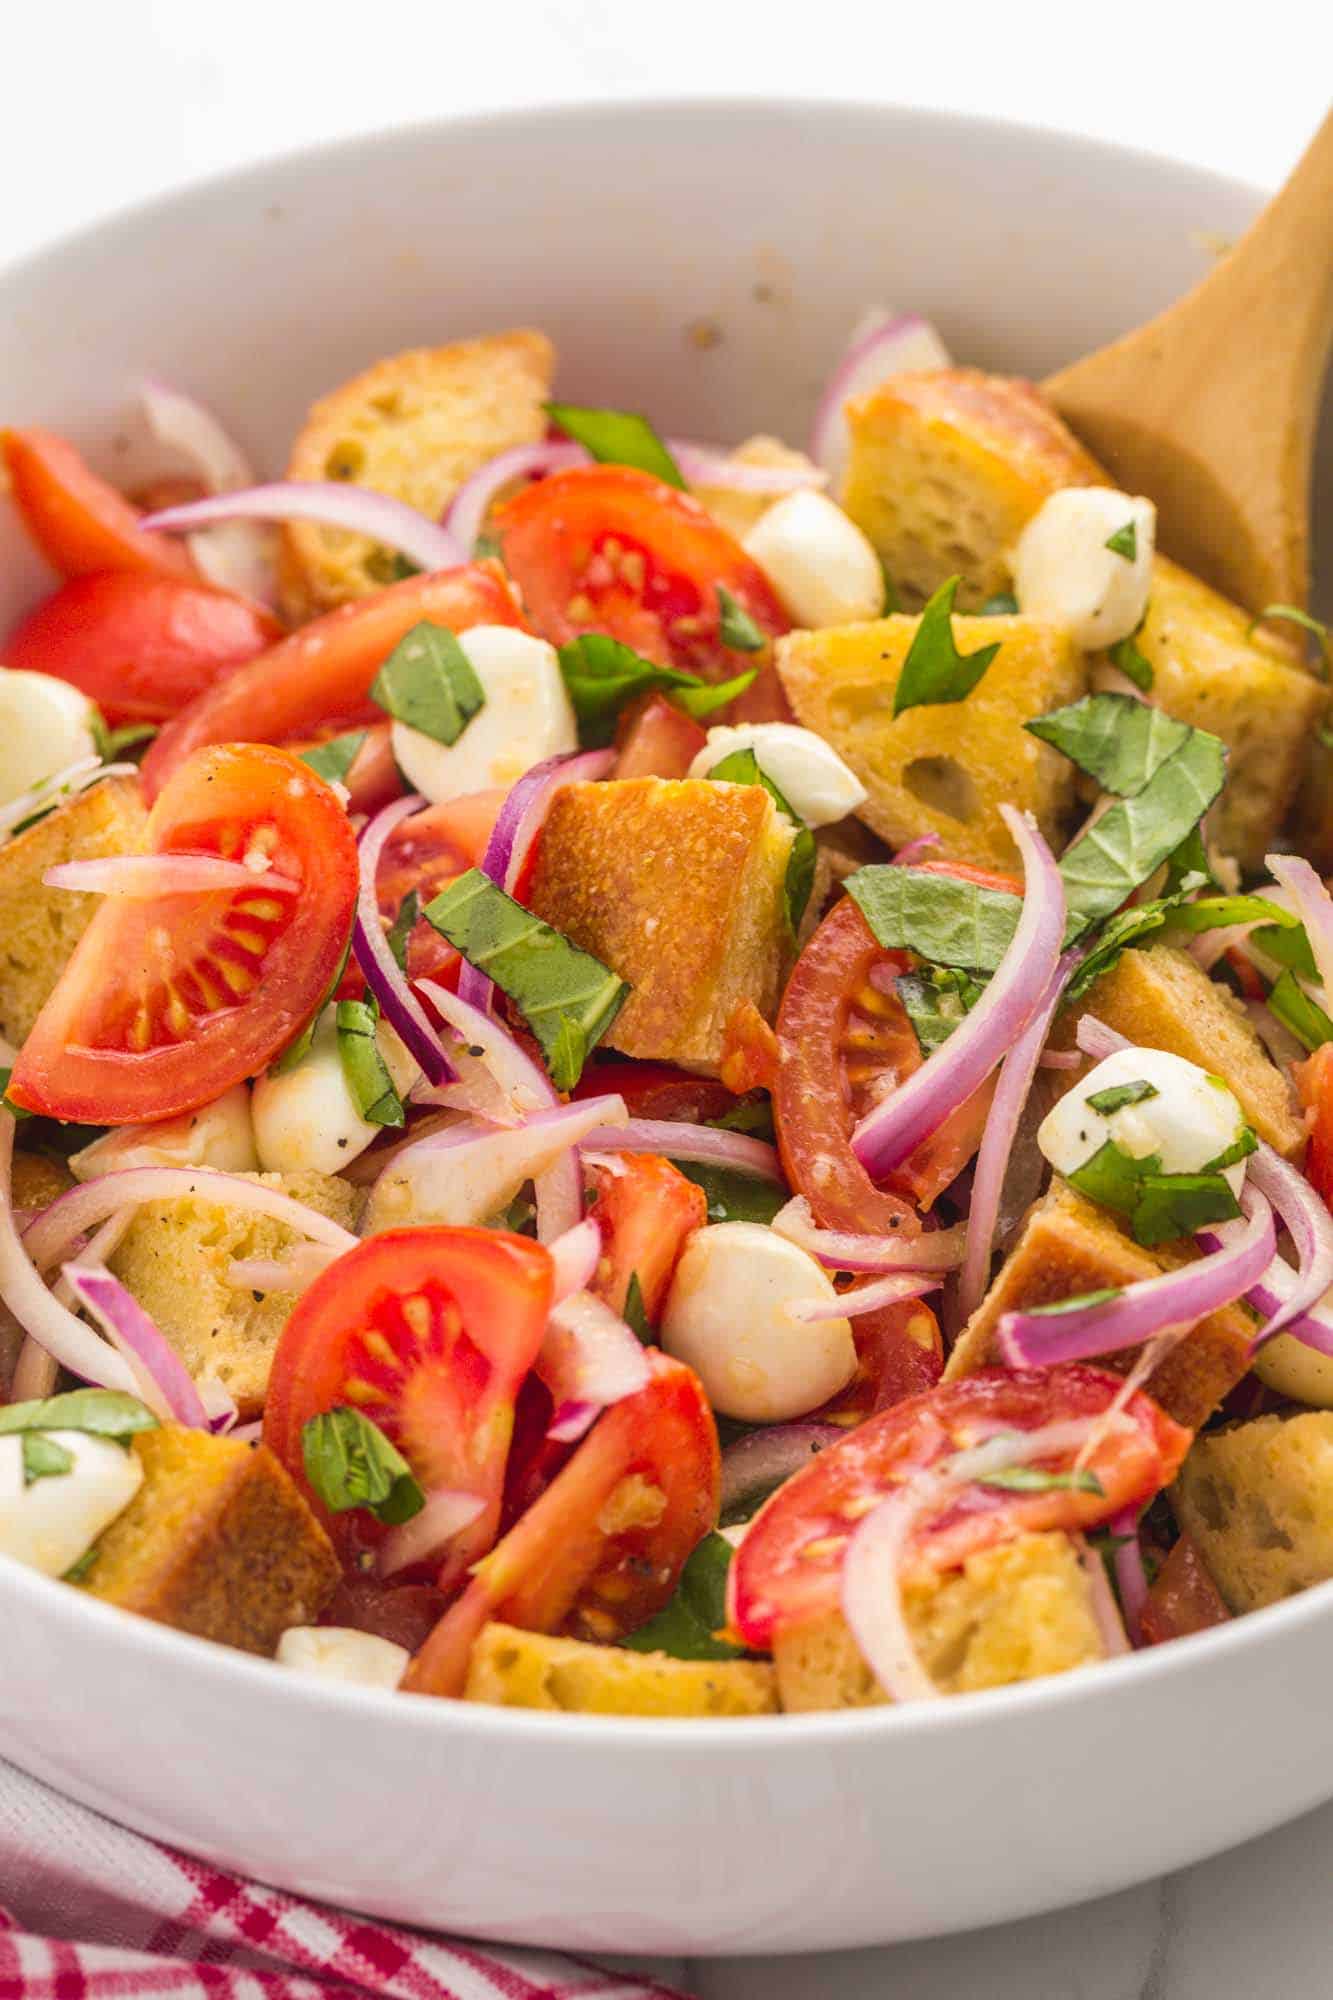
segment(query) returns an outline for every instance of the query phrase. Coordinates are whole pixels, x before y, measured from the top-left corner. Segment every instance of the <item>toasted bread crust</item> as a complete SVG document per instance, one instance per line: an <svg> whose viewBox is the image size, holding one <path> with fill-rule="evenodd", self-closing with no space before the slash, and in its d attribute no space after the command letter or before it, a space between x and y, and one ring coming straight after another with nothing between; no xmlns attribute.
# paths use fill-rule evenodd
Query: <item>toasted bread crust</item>
<svg viewBox="0 0 1333 2000"><path fill-rule="evenodd" d="M1230 1610L1240 1613L1251 1611L1333 1578L1333 1412L1319 1411L1260 1417L1197 1439L1170 1495L1182 1527L1191 1536Z"/></svg>
<svg viewBox="0 0 1333 2000"><path fill-rule="evenodd" d="M741 1716L771 1713L778 1707L773 1667L764 1661L684 1661L659 1653L643 1653L525 1631L495 1622L485 1627L473 1646L463 1698L475 1702L570 1712L670 1717Z"/></svg>

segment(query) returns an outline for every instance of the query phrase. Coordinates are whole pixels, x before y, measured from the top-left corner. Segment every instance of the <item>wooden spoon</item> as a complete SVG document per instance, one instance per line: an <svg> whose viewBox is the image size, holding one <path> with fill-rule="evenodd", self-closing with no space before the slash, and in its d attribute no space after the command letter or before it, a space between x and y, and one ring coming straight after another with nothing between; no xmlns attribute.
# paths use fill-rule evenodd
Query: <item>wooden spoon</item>
<svg viewBox="0 0 1333 2000"><path fill-rule="evenodd" d="M1309 579L1308 536L1312 461L1321 387L1333 338L1333 115L1331 111L1287 182L1235 247L1187 295L1150 323L1055 374L1043 385L1046 395L1124 489L1149 495L1159 509L1159 538L1167 552L1252 612L1274 602L1306 607Z"/></svg>

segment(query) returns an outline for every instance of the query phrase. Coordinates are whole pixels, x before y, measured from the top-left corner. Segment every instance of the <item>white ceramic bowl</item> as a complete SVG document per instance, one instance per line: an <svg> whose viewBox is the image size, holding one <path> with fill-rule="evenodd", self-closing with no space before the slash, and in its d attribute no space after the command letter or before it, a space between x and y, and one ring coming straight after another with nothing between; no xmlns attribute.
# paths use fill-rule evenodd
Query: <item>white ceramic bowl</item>
<svg viewBox="0 0 1333 2000"><path fill-rule="evenodd" d="M0 1754L119 1820L270 1882L398 1919L544 1945L705 1954L849 1947L1005 1920L1118 1888L1258 1833L1333 1794L1333 1590L1325 1589L1209 1636L1061 1680L899 1711L711 1724L552 1717L325 1688L91 1603L0 1558ZM930 313L956 354L1036 376L1159 308L1200 273L1210 253L1198 232L1236 233L1257 204L1253 192L1168 163L1075 139L925 113L825 105L647 105L488 118L336 146L191 189L70 241L0 278L0 418L67 428L111 468L131 462L132 381L147 368L210 398L273 471L310 396L392 348L528 320L551 330L562 352L561 389L573 398L648 406L665 429L732 440L762 426L800 439L819 383L862 307L879 299ZM0 521L0 620L6 622L46 581L7 521Z"/></svg>

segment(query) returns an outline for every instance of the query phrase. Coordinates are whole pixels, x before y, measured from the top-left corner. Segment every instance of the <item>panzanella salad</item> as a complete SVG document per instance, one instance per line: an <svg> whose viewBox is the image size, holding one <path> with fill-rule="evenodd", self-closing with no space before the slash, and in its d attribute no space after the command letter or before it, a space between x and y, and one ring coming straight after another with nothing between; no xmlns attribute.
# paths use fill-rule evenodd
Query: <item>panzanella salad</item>
<svg viewBox="0 0 1333 2000"><path fill-rule="evenodd" d="M1029 385L955 366L923 321L874 312L828 381L807 453L764 435L733 448L660 434L646 415L555 401L550 342L525 330L385 358L314 405L282 479L266 485L210 410L160 382L142 387L134 443L152 479L123 494L50 431L3 434L9 506L59 579L0 645L0 1036L0 1553L90 1596L311 1674L430 1696L549 1709L727 1717L929 1699L1054 1674L1215 1625L1333 1576L1333 847L1324 630L1299 606L1234 606L1156 551L1153 500L1119 492Z"/></svg>

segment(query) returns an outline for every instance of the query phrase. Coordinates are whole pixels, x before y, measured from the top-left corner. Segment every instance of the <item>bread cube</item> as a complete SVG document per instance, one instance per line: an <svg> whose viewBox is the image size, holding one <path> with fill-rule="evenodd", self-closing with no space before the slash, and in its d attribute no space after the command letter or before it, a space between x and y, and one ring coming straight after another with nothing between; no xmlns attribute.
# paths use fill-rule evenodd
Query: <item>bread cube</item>
<svg viewBox="0 0 1333 2000"><path fill-rule="evenodd" d="M0 1035L17 1047L25 1040L99 903L95 895L45 887L41 878L48 869L59 863L140 851L146 817L137 777L103 780L62 805L0 847Z"/></svg>
<svg viewBox="0 0 1333 2000"><path fill-rule="evenodd" d="M793 947L786 916L785 875L795 830L763 788L702 780L645 778L569 785L556 794L544 827L529 903L535 912L626 980L633 990L606 1037L607 1044L630 1056L665 1060L716 1075L724 1049L726 1026L738 1002L748 998L767 1021L773 1019Z"/></svg>
<svg viewBox="0 0 1333 2000"><path fill-rule="evenodd" d="M463 1699L497 1705L588 1713L673 1717L746 1716L773 1712L778 1707L773 1666L759 1661L685 1661L660 1653L643 1653L530 1632L494 1622L484 1628L473 1646Z"/></svg>
<svg viewBox="0 0 1333 2000"><path fill-rule="evenodd" d="M1288 1158L1298 1155L1307 1137L1288 1079L1274 1064L1234 995L1208 976L1188 953L1173 946L1156 944L1127 950L1092 984L1078 1008L1061 1018L1054 1040L1057 1045L1072 1046L1078 1017L1089 1012L1134 1043L1172 1052L1221 1077L1237 1098L1245 1116L1259 1136Z"/></svg>
<svg viewBox="0 0 1333 2000"><path fill-rule="evenodd" d="M286 1226L253 1212L201 1197L191 1196L141 1206L108 1265L167 1335L195 1380L218 1382L236 1401L243 1417L259 1415L265 1395L274 1349L296 1299L290 1293L257 1293L230 1284L227 1273L232 1260L283 1257L299 1239ZM353 1225L359 1197L356 1189L335 1176L305 1174L244 1176L285 1193L347 1228Z"/></svg>
<svg viewBox="0 0 1333 2000"><path fill-rule="evenodd" d="M1333 1412L1314 1411L1291 1415L1268 1415L1208 1434L1194 1442L1170 1495L1182 1528L1191 1536L1229 1608L1236 1614L1251 1611L1333 1578Z"/></svg>
<svg viewBox="0 0 1333 2000"><path fill-rule="evenodd" d="M132 1443L146 1474L135 1499L97 1541L92 1565L80 1586L95 1597L189 1633L271 1657L285 1628L313 1623L332 1595L342 1572L331 1544L300 1490L269 1449L174 1424L138 1434Z"/></svg>
<svg viewBox="0 0 1333 2000"><path fill-rule="evenodd" d="M294 480L343 480L387 493L436 520L465 478L500 451L544 437L555 355L547 336L534 330L517 330L386 357L315 403L293 445L287 476ZM393 552L364 537L306 522L295 522L283 529L281 575L283 602L292 618L305 618L382 587L403 573Z"/></svg>
<svg viewBox="0 0 1333 2000"><path fill-rule="evenodd" d="M998 810L1006 802L1033 813L1048 840L1055 841L1075 799L1075 768L1065 757L1024 730L1026 721L1077 699L1086 689L1086 663L1064 631L1027 617L955 618L958 649L966 654L997 641L1001 648L969 695L961 702L916 706L894 717L893 691L920 621L897 614L877 622L789 634L776 644L776 666L799 721L829 741L870 794L857 816L894 847L930 830L940 838L937 856L1010 871L1018 864L1017 850Z"/></svg>
<svg viewBox="0 0 1333 2000"><path fill-rule="evenodd" d="M1089 1202L1057 1177L1046 1198L1030 1212L1019 1237L983 1301L959 1337L947 1362L943 1378L950 1381L1001 1361L995 1341L998 1322L1005 1312L1044 1306L1104 1288L1122 1287L1178 1267L1195 1254L1173 1245L1149 1250L1135 1243L1109 1211ZM1197 1430L1246 1371L1254 1324L1240 1307L1232 1305L1206 1317L1161 1360L1143 1386L1179 1424ZM1142 1350L1137 1348L1106 1356L1099 1365L1124 1374Z"/></svg>
<svg viewBox="0 0 1333 2000"><path fill-rule="evenodd" d="M40 1155L15 1152L12 1163L11 1198L16 1212L42 1209L73 1185L73 1178L61 1163ZM0 1402L5 1398L25 1337L24 1330L6 1307L0 1303Z"/></svg>
<svg viewBox="0 0 1333 2000"><path fill-rule="evenodd" d="M908 1627L922 1664L939 1688L948 1693L972 1692L1055 1674L1101 1659L1106 1654L1093 1608L1090 1587L1070 1537L1055 1532L1026 1534L970 1556L961 1568L907 1584L903 1594ZM784 1711L803 1712L880 1705L888 1701L839 1611L779 1634L773 1646L779 1702Z"/></svg>
<svg viewBox="0 0 1333 2000"><path fill-rule="evenodd" d="M717 522L737 540L742 540L782 495L775 493L754 493L733 488L693 484L690 490ZM785 471L812 471L813 464L806 454L790 447L772 436L760 434L745 440L729 456L738 465Z"/></svg>

